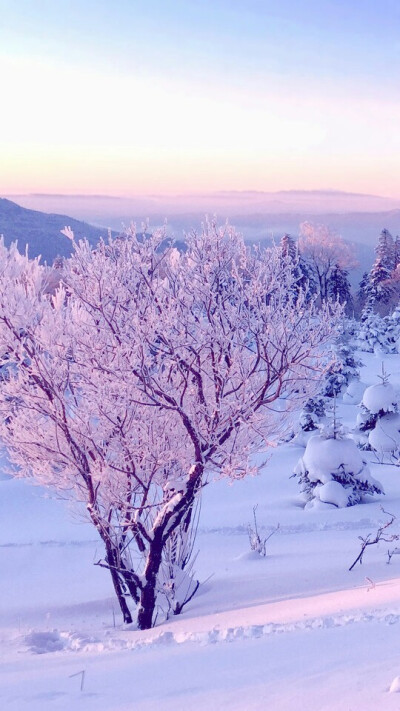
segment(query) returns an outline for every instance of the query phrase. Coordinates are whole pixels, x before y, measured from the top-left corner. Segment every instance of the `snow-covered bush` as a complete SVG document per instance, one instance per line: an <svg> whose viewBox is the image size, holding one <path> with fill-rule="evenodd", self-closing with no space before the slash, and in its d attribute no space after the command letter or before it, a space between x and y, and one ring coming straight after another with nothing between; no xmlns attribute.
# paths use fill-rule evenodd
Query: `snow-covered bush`
<svg viewBox="0 0 400 711"><path fill-rule="evenodd" d="M341 369L341 365L340 361L335 361L326 375L321 391L322 396L325 397L332 398L340 394L342 390L347 384L345 376Z"/></svg>
<svg viewBox="0 0 400 711"><path fill-rule="evenodd" d="M343 395L343 402L346 404L350 404L359 405L361 401L367 385L359 380L352 380L349 384L346 390Z"/></svg>
<svg viewBox="0 0 400 711"><path fill-rule="evenodd" d="M362 361L356 356L356 340L358 333L358 328L354 319L346 319L343 323L342 331L332 349L334 360L327 373L320 392L321 396L331 398L337 396L348 386L351 381L359 379L359 369L362 365Z"/></svg>
<svg viewBox="0 0 400 711"><path fill-rule="evenodd" d="M375 426L369 434L368 439L369 444L372 449L381 454L398 452L400 449L400 414L396 413L390 413L378 418Z"/></svg>
<svg viewBox="0 0 400 711"><path fill-rule="evenodd" d="M325 403L323 397L316 396L308 399L301 412L299 421L301 429L305 432L309 432L318 429L317 427L321 420L325 415Z"/></svg>
<svg viewBox="0 0 400 711"><path fill-rule="evenodd" d="M400 354L400 306L399 304L390 315L385 317L385 321L387 326L388 339L393 351Z"/></svg>
<svg viewBox="0 0 400 711"><path fill-rule="evenodd" d="M393 452L400 448L400 417L397 413L398 409L397 396L395 391L388 379L388 375L382 370L381 382L366 388L363 395L360 407L360 412L357 418L357 429L365 436L359 441L364 448L371 448L379 452Z"/></svg>
<svg viewBox="0 0 400 711"><path fill-rule="evenodd" d="M367 352L386 353L394 352L395 348L393 337L386 319L375 313L371 307L366 307L361 314L360 325L360 329L356 343L357 347L362 350Z"/></svg>
<svg viewBox="0 0 400 711"><path fill-rule="evenodd" d="M373 478L354 441L338 431L334 426L333 430L329 428L320 434L312 436L309 440L304 454L297 463L294 474L298 479L301 491L306 500L305 508L313 508L336 507L341 508L361 503L365 494L383 494L382 485Z"/></svg>

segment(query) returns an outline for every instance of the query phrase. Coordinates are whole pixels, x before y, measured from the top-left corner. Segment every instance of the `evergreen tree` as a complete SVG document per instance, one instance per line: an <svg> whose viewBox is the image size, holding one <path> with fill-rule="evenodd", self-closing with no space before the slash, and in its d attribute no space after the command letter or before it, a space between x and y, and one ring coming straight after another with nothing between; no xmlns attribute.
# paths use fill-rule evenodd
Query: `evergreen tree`
<svg viewBox="0 0 400 711"><path fill-rule="evenodd" d="M374 311L371 305L367 305L363 310L360 320L360 328L357 340L357 346L362 350L368 352L381 352L388 353L393 352L394 349L392 340L388 331L388 325L387 321Z"/></svg>
<svg viewBox="0 0 400 711"><path fill-rule="evenodd" d="M357 300L358 308L361 312L364 308L367 300L368 295L369 279L369 272L364 272L361 280L359 284L359 288L356 295Z"/></svg>
<svg viewBox="0 0 400 711"><path fill-rule="evenodd" d="M383 486L373 478L354 441L347 436L337 419L335 409L332 421L317 435L312 436L308 442L303 457L300 458L294 471L305 501L305 508L341 508L364 502L364 495L383 494Z"/></svg>
<svg viewBox="0 0 400 711"><path fill-rule="evenodd" d="M392 291L392 286L390 282L391 278L393 272L389 270L385 264L386 260L382 257L378 256L369 274L367 291L367 303L372 306L378 302L385 304L389 302Z"/></svg>
<svg viewBox="0 0 400 711"><path fill-rule="evenodd" d="M400 417L398 413L398 404L396 392L389 381L389 377L382 366L381 383L370 386L365 390L360 407L360 412L357 418L357 427L361 435L359 444L365 449L373 449L381 453L398 451L400 444Z"/></svg>
<svg viewBox="0 0 400 711"><path fill-rule="evenodd" d="M301 428L304 432L308 432L317 430L322 418L325 416L325 405L324 398L318 395L306 401L300 416L299 423Z"/></svg>
<svg viewBox="0 0 400 711"><path fill-rule="evenodd" d="M387 229L383 229L379 237L378 244L375 250L376 258L368 276L368 283L365 290L367 299L366 302L368 306L388 305L394 290L394 286L391 282L392 277L396 267L396 251L400 244L395 245L393 238Z"/></svg>
<svg viewBox="0 0 400 711"><path fill-rule="evenodd" d="M280 245L282 260L285 264L289 263L294 278L294 282L292 286L293 297L296 301L300 290L306 293L308 301L315 294L317 290L314 276L312 270L305 260L300 256L297 243L290 234L285 233L281 239Z"/></svg>
<svg viewBox="0 0 400 711"><path fill-rule="evenodd" d="M387 229L383 229L380 235L378 240L378 244L375 250L376 255L378 259L380 259L383 265L390 273L394 270L396 266L395 259L395 243L391 234Z"/></svg>
<svg viewBox="0 0 400 711"><path fill-rule="evenodd" d="M400 237L398 236L397 235L394 241L394 269L396 269L400 263Z"/></svg>
<svg viewBox="0 0 400 711"><path fill-rule="evenodd" d="M328 284L328 292L330 297L342 304L346 304L346 313L348 314L352 313L353 307L353 302L350 284L348 278L348 272L340 267L337 263L331 273Z"/></svg>
<svg viewBox="0 0 400 711"><path fill-rule="evenodd" d="M283 258L289 258L292 262L296 262L298 258L298 251L297 246L295 241L291 235L286 232L282 237L280 242L280 246Z"/></svg>

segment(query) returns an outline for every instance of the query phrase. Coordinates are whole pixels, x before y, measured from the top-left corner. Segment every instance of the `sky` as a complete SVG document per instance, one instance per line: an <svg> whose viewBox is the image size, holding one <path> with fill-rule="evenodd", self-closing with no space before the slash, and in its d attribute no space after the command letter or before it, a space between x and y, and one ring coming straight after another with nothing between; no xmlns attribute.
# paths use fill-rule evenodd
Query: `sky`
<svg viewBox="0 0 400 711"><path fill-rule="evenodd" d="M0 0L0 67L2 108L0 114L0 194L45 193L122 195L185 194L224 190L342 190L400 198L400 0L114 0Z"/></svg>

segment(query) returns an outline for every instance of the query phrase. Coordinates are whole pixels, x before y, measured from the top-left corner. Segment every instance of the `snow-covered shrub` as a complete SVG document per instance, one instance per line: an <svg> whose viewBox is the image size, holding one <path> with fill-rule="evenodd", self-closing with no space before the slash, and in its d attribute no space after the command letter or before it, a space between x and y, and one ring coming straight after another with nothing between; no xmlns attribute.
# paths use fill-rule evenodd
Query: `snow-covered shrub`
<svg viewBox="0 0 400 711"><path fill-rule="evenodd" d="M398 305L391 314L385 317L385 321L387 325L388 339L391 345L394 352L400 353L400 305Z"/></svg>
<svg viewBox="0 0 400 711"><path fill-rule="evenodd" d="M322 396L331 398L338 395L348 386L351 381L359 379L359 369L362 365L362 361L357 358L355 341L357 329L352 320L348 319L343 323L343 330L337 341L332 348L334 360L327 373L320 392Z"/></svg>
<svg viewBox="0 0 400 711"><path fill-rule="evenodd" d="M248 524L247 528L249 539L250 549L252 553L256 553L264 558L266 555L266 544L269 539L278 531L280 527L279 523L266 537L262 538L259 532L257 519L256 515L257 505L253 506L253 524Z"/></svg>
<svg viewBox="0 0 400 711"><path fill-rule="evenodd" d="M389 325L386 319L375 313L371 307L366 307L361 314L360 325L360 329L356 343L357 347L362 350L368 352L387 353L394 352L395 347L392 335L388 327Z"/></svg>
<svg viewBox="0 0 400 711"><path fill-rule="evenodd" d="M361 503L365 494L384 494L381 484L373 478L368 467L354 441L338 431L335 427L310 438L303 456L299 460L296 466L294 474L298 479L301 490L306 500L305 508L345 507Z"/></svg>
<svg viewBox="0 0 400 711"><path fill-rule="evenodd" d="M339 361L335 361L326 375L321 391L322 396L330 398L339 395L346 384L346 378L341 369L341 364Z"/></svg>
<svg viewBox="0 0 400 711"><path fill-rule="evenodd" d="M396 413L390 413L378 418L374 428L370 431L368 438L368 442L371 448L377 452L382 454L398 452L400 449L400 414Z"/></svg>
<svg viewBox="0 0 400 711"><path fill-rule="evenodd" d="M367 385L359 380L352 380L349 384L346 390L343 395L343 402L346 404L350 404L359 405L361 401Z"/></svg>
<svg viewBox="0 0 400 711"><path fill-rule="evenodd" d="M308 399L301 412L299 421L301 429L305 432L314 431L319 427L317 427L321 420L325 415L325 405L323 397L316 396Z"/></svg>
<svg viewBox="0 0 400 711"><path fill-rule="evenodd" d="M382 370L381 382L366 388L363 395L360 407L360 412L357 417L357 430L365 434L360 443L365 448L372 448L377 451L384 452L394 452L400 447L400 417L397 413L398 409L397 396L395 391L388 379L388 375Z"/></svg>

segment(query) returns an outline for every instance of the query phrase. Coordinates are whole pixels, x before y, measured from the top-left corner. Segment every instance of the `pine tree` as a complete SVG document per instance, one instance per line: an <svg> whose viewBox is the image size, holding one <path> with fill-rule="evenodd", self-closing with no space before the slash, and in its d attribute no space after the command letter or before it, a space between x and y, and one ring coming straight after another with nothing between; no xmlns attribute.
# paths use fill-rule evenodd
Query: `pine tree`
<svg viewBox="0 0 400 711"><path fill-rule="evenodd" d="M395 243L391 234L387 229L383 229L380 235L378 240L378 244L375 250L376 255L382 262L385 268L390 272L394 270L396 266L395 259Z"/></svg>
<svg viewBox="0 0 400 711"><path fill-rule="evenodd" d="M361 446L366 449L373 449L381 453L398 451L400 444L400 417L398 413L398 407L397 396L394 389L389 381L389 376L382 365L382 374L378 376L381 382L367 388L364 393L360 407L360 412L357 418L357 425L359 432L364 434L360 440Z"/></svg>
<svg viewBox="0 0 400 711"><path fill-rule="evenodd" d="M346 313L349 314L353 312L353 302L350 284L348 278L348 272L340 267L339 264L336 264L330 275L328 285L328 292L330 297L342 304L346 304Z"/></svg>
<svg viewBox="0 0 400 711"><path fill-rule="evenodd" d="M387 320L374 311L371 305L367 305L362 312L360 320L360 329L356 343L359 349L368 352L378 352L389 353L394 351L394 343L388 332L388 325Z"/></svg>
<svg viewBox="0 0 400 711"><path fill-rule="evenodd" d="M397 235L394 241L394 269L396 269L400 263L400 237L398 236Z"/></svg>
<svg viewBox="0 0 400 711"><path fill-rule="evenodd" d="M394 286L391 282L392 277L396 267L396 250L399 245L396 246L392 236L387 229L383 229L379 237L378 244L375 249L376 257L375 261L368 275L368 283L365 290L367 299L366 303L370 306L384 305L388 304L393 293Z"/></svg>
<svg viewBox="0 0 400 711"><path fill-rule="evenodd" d="M294 472L300 486L301 492L305 500L305 508L341 508L362 503L366 494L383 494L382 485L373 478L354 441L347 436L343 428L338 421L335 406L333 412L333 419L322 429L320 434L312 436L308 442L303 456L299 460Z"/></svg>
<svg viewBox="0 0 400 711"><path fill-rule="evenodd" d="M379 256L375 261L368 278L367 297L367 303L372 306L377 302L388 304L392 291L390 282L393 271L389 270L386 265L386 261L383 257Z"/></svg>
<svg viewBox="0 0 400 711"><path fill-rule="evenodd" d="M298 257L298 251L297 246L295 241L291 235L286 232L282 237L280 242L280 246L283 258L288 258L295 263Z"/></svg>
<svg viewBox="0 0 400 711"><path fill-rule="evenodd" d="M307 300L310 300L317 290L314 276L312 271L307 262L303 259L299 253L298 246L291 234L285 233L281 239L280 246L283 264L289 263L294 278L294 282L292 286L292 290L294 301L298 296L300 290L307 294Z"/></svg>
<svg viewBox="0 0 400 711"><path fill-rule="evenodd" d="M364 308L367 300L369 283L369 273L364 271L361 281L360 281L358 290L356 295L357 303L359 311L362 311Z"/></svg>
<svg viewBox="0 0 400 711"><path fill-rule="evenodd" d="M309 432L317 430L322 418L325 416L325 405L324 398L320 396L316 396L309 399L305 404L301 412L299 421L302 432Z"/></svg>

